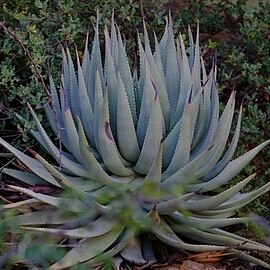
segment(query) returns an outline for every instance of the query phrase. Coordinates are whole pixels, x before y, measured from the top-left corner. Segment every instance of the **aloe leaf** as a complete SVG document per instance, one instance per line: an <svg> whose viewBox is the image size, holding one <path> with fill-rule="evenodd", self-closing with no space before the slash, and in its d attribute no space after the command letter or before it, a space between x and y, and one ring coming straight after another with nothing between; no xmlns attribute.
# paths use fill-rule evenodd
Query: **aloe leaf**
<svg viewBox="0 0 270 270"><path fill-rule="evenodd" d="M79 243L76 247L72 249L59 261L49 267L49 270L57 270L64 269L89 260L98 255L102 252L106 250L109 246L115 242L120 235L124 227L116 227L116 228L102 235L95 237L87 239Z"/></svg>
<svg viewBox="0 0 270 270"><path fill-rule="evenodd" d="M143 181L143 182L140 187L141 192L147 194L147 196L152 197L152 194L155 195L160 192L161 173L162 167L162 148L163 144L161 143L155 159L146 176ZM149 189L151 189L151 194L149 194Z"/></svg>
<svg viewBox="0 0 270 270"><path fill-rule="evenodd" d="M132 115L128 99L120 73L118 73L118 78L119 84L117 104L117 133L119 149L123 157L129 161L133 162L137 161L140 151L138 143L135 129L132 118Z"/></svg>
<svg viewBox="0 0 270 270"><path fill-rule="evenodd" d="M166 201L156 204L156 211L161 215L168 215L173 213L180 209L185 208L186 206L186 202L195 195L193 194L195 193L190 193L178 197L176 198L170 199ZM150 209L153 208L153 205L152 205ZM147 207L147 210L149 210L149 207Z"/></svg>
<svg viewBox="0 0 270 270"><path fill-rule="evenodd" d="M266 263L266 262L252 256L243 252L240 252L239 254L238 250L234 249L235 250L231 250L236 253L235 254L234 256L239 258L250 262L263 267L267 269L270 269L270 264Z"/></svg>
<svg viewBox="0 0 270 270"><path fill-rule="evenodd" d="M233 117L235 101L235 92L233 92L226 106L222 115L221 116L218 127L218 130L213 143L213 147L211 150L211 154L209 158L205 161L205 165L197 172L196 171L196 176L199 178L211 171L215 165L222 155L224 149L226 145L230 132Z"/></svg>
<svg viewBox="0 0 270 270"><path fill-rule="evenodd" d="M117 226L117 222L115 221L110 220L103 217L101 217L96 220L91 222L90 226L86 227L81 227L73 229L64 229L50 228L30 227L25 227L24 225L23 229L31 230L35 231L50 233L54 234L67 236L75 238L85 238L96 237L104 234L110 231L115 227Z"/></svg>
<svg viewBox="0 0 270 270"><path fill-rule="evenodd" d="M191 135L190 150L191 152L192 143L195 132L196 126L198 123L198 116L200 107L200 103L202 95L203 88L201 88L199 92L196 94L191 103ZM192 88L192 92L194 92L193 90Z"/></svg>
<svg viewBox="0 0 270 270"><path fill-rule="evenodd" d="M256 250L261 251L270 251L270 247L264 246L260 244L256 244L247 242L243 242L226 236L223 236L212 233L206 232L202 230L193 227L189 227L181 225L173 225L172 227L174 231L184 234L189 238L196 241L211 244L217 245L236 246L240 249Z"/></svg>
<svg viewBox="0 0 270 270"><path fill-rule="evenodd" d="M210 210L223 203L233 196L238 192L252 180L256 175L257 174L252 174L252 175L243 180L239 183L228 189L222 192L217 195L209 197L204 199L200 199L196 201L191 201L187 202L186 209L190 211L199 211Z"/></svg>
<svg viewBox="0 0 270 270"><path fill-rule="evenodd" d="M93 123L94 119L93 111L89 98L86 87L83 72L80 63L78 55L78 51L77 53L77 57L78 75L78 80L79 86L78 91L80 106L84 110L81 110L81 117L84 128L86 133L88 137L91 142L94 142L94 134Z"/></svg>
<svg viewBox="0 0 270 270"><path fill-rule="evenodd" d="M95 103L95 99L96 79L96 74L98 73L100 77L101 84L103 85L104 81L103 75L103 71L101 57L99 39L99 24L98 26L99 17L97 17L97 24L95 28L95 32L92 50L90 60L90 69L88 74L88 78L86 78L86 83L89 96L92 107L93 108Z"/></svg>
<svg viewBox="0 0 270 270"><path fill-rule="evenodd" d="M74 185L75 185L80 189L84 191L88 192L99 189L99 188L103 187L103 184L93 180L89 178L75 177L69 176L71 175L67 175L63 173L62 173L69 181L71 183Z"/></svg>
<svg viewBox="0 0 270 270"><path fill-rule="evenodd" d="M29 105L30 110L35 122L36 126L38 129L39 133L47 148L49 152L59 164L63 166L69 170L73 173L79 176L83 176L86 177L88 176L87 172L81 165L74 161L69 159L64 155L63 156L61 150L56 147L51 140L42 126L32 108Z"/></svg>
<svg viewBox="0 0 270 270"><path fill-rule="evenodd" d="M59 185L58 183L53 177L45 168L42 164L35 159L31 158L15 148L6 142L1 138L0 139L0 144L13 154L26 166L33 172L38 176L53 185L57 186Z"/></svg>
<svg viewBox="0 0 270 270"><path fill-rule="evenodd" d="M174 120L173 124L175 124L182 116L187 102L188 96L189 91L191 87L192 78L187 55L182 35L179 36L181 48L181 58L180 67L181 71L180 88L180 93L178 99L176 108L174 116Z"/></svg>
<svg viewBox="0 0 270 270"><path fill-rule="evenodd" d="M136 126L137 122L137 116L135 100L133 89L133 83L130 69L129 64L127 58L126 51L119 31L118 34L118 68L121 75L122 80L124 84L126 93L128 98L128 100L130 107L131 112L134 125Z"/></svg>
<svg viewBox="0 0 270 270"><path fill-rule="evenodd" d="M132 169L124 166L123 159L118 151L111 129L109 117L108 96L108 92L106 91L104 96L103 107L99 121L98 133L98 137L100 153L104 162L105 166L114 174L121 176L130 176L134 174Z"/></svg>
<svg viewBox="0 0 270 270"><path fill-rule="evenodd" d="M194 51L194 62L192 68L193 77L194 79L193 84L194 96L201 91L201 72L200 59L200 55L199 38L199 25L197 22L197 26L196 41Z"/></svg>
<svg viewBox="0 0 270 270"><path fill-rule="evenodd" d="M117 129L116 131L117 123L117 105L118 87L119 87L117 78L117 74L118 66L115 66L112 56L110 46L110 40L107 28L105 28L105 63L104 72L108 90L106 90L108 93L109 109L111 128L112 126L112 132L115 138L117 138Z"/></svg>
<svg viewBox="0 0 270 270"><path fill-rule="evenodd" d="M205 245L190 244L183 241L175 234L171 228L163 219L164 218L160 218L160 223L158 224L153 224L152 228L151 228L154 235L163 242L173 247L180 249L184 249L188 251L198 252L217 251L221 251L226 249L226 246Z"/></svg>
<svg viewBox="0 0 270 270"><path fill-rule="evenodd" d="M190 68L191 70L194 64L195 54L195 49L194 40L192 35L192 31L191 30L190 25L188 25L188 29L189 43L189 62Z"/></svg>
<svg viewBox="0 0 270 270"><path fill-rule="evenodd" d="M156 64L153 55L151 51L150 44L146 27L144 22L144 27L145 47L145 54L150 70L153 80L153 82L158 93L159 98L165 125L165 130L168 131L170 123L170 105L168 95L162 78L161 73Z"/></svg>
<svg viewBox="0 0 270 270"><path fill-rule="evenodd" d="M94 130L94 140L93 144L95 144L96 148L100 154L99 145L98 134L98 130L101 112L103 107L103 94L101 81L99 73L97 71L95 79L95 88L96 86L95 92L94 111L94 118L93 127L92 127Z"/></svg>
<svg viewBox="0 0 270 270"><path fill-rule="evenodd" d="M210 152L211 148L209 148L200 154L186 165L182 168L173 174L166 178L163 174L162 177L163 181L160 186L166 190L168 189L171 192L173 192L175 185L180 186L178 185L182 185L184 186L189 183L197 179L196 178L193 171L195 171L203 164L205 160L208 156Z"/></svg>
<svg viewBox="0 0 270 270"><path fill-rule="evenodd" d="M85 263L92 266L94 266L98 263L103 263L104 261L104 257L109 258L111 258L122 251L127 245L131 238L132 239L134 237L134 233L133 230L128 230L128 229L118 238L118 242L114 243L113 247L99 256L95 257L87 262Z"/></svg>
<svg viewBox="0 0 270 270"><path fill-rule="evenodd" d="M89 173L89 177L99 183L104 184L111 187L114 186L118 186L121 184L128 183L134 179L134 177L133 176L129 177L122 177L117 180L116 179L111 177L105 172L101 166L97 161L92 153L89 149L89 146L84 133L82 125L80 121L78 121L78 127L80 143L80 150L83 157L83 161Z"/></svg>
<svg viewBox="0 0 270 270"><path fill-rule="evenodd" d="M166 65L167 51L168 35L169 37L168 31L169 33L168 28L168 19L166 16L166 24L164 32L161 40L160 41L159 46L160 52L162 63L164 74L166 74Z"/></svg>
<svg viewBox="0 0 270 270"><path fill-rule="evenodd" d="M89 31L87 31L87 35L86 35L84 51L82 65L82 72L84 77L86 88L87 89L89 89L89 85L88 87L89 82L87 77L90 71L90 57L88 48L89 44Z"/></svg>
<svg viewBox="0 0 270 270"><path fill-rule="evenodd" d="M23 200L18 202L6 204L7 205L0 206L4 209L12 209L17 208L15 209L20 209L20 207L29 206L31 206L35 204L40 203L37 199L33 198L31 199Z"/></svg>
<svg viewBox="0 0 270 270"><path fill-rule="evenodd" d="M118 40L116 30L116 25L114 19L114 11L112 11L111 24L111 43L110 41L112 56L115 61L118 59L118 51L119 47L118 44Z"/></svg>
<svg viewBox="0 0 270 270"><path fill-rule="evenodd" d="M82 217L67 215L62 211L58 211L55 209L50 209L46 210L41 210L39 211L22 214L4 219L1 220L0 223L10 223L24 226L31 225L37 225L56 224L54 225L62 224L66 224L71 222L80 220Z"/></svg>
<svg viewBox="0 0 270 270"><path fill-rule="evenodd" d="M62 62L62 66L61 83L62 83L61 86L65 92L66 96L66 103L69 105L67 106L71 106L71 96L70 91L66 91L66 89L70 89L70 74L69 65L66 53L63 47L61 47L62 51L62 58L63 58ZM62 105L63 105L62 102L61 103L61 107L64 108ZM61 97L60 96L60 101L61 101Z"/></svg>
<svg viewBox="0 0 270 270"><path fill-rule="evenodd" d="M72 153L76 158L80 163L82 160L82 158L79 149L79 142L77 130L74 122L72 114L70 110L71 109L66 109L63 116L64 116L64 121L69 143L71 150Z"/></svg>
<svg viewBox="0 0 270 270"><path fill-rule="evenodd" d="M202 87L202 97L198 119L197 125L195 131L193 138L192 146L192 150L196 147L203 138L208 130L209 128L210 123L210 119L211 113L210 115L211 105L211 100L210 95L211 97L211 91L213 83L214 77L213 73L213 69L211 69L210 73L203 86Z"/></svg>
<svg viewBox="0 0 270 270"><path fill-rule="evenodd" d="M64 124L59 99L54 82L51 76L49 76L50 90L51 108L49 105L45 107L46 115L47 113L47 118L49 119L51 127L52 127L57 137L60 137L63 142L68 149L67 138L66 133L64 129L63 130Z"/></svg>
<svg viewBox="0 0 270 270"><path fill-rule="evenodd" d="M265 247L265 245L261 243L246 238L230 232L228 232L218 228L212 228L205 231L207 231L207 232L222 236L228 237L240 241L244 243L246 242L251 243L255 245L259 245L263 247Z"/></svg>
<svg viewBox="0 0 270 270"><path fill-rule="evenodd" d="M155 47L154 58L156 65L158 69L163 82L165 82L164 72L163 67L161 56L160 46L155 33L154 31ZM166 85L165 88L166 90Z"/></svg>
<svg viewBox="0 0 270 270"><path fill-rule="evenodd" d="M27 184L32 185L41 185L48 184L48 182L40 177L34 174L29 172L25 172L18 170L6 168L4 168L3 167L2 172L19 180ZM57 183L53 185L56 186L60 187L61 186Z"/></svg>
<svg viewBox="0 0 270 270"><path fill-rule="evenodd" d="M152 241L149 238L145 237L141 237L142 247L143 257L147 260L149 264L151 263L155 263L157 260L155 255L153 249Z"/></svg>
<svg viewBox="0 0 270 270"><path fill-rule="evenodd" d="M225 184L240 172L257 154L266 146L270 143L270 140L268 140L244 154L236 159L228 163L228 164L221 173L212 179L204 183L199 184L189 185L187 188L188 192L190 192L203 189L204 192L206 192L214 189L220 186Z"/></svg>
<svg viewBox="0 0 270 270"><path fill-rule="evenodd" d="M183 116L183 119L178 140L173 157L167 169L164 173L164 177L166 175L171 175L186 165L189 161L190 156L191 134L191 115L192 111L191 104L187 104L185 112Z"/></svg>
<svg viewBox="0 0 270 270"><path fill-rule="evenodd" d="M177 97L179 96L180 84L180 79L179 64L177 61L177 57L175 44L172 26L171 22L169 22L168 29L168 38L166 52L167 50L166 61L165 78L167 91L170 103L170 107L172 115L174 113L177 105Z"/></svg>
<svg viewBox="0 0 270 270"><path fill-rule="evenodd" d="M141 108L140 106L139 118L137 126L137 136L138 142L140 147L144 146L143 145L147 130L151 109L153 105L155 97L156 95L157 97L157 93L154 87L149 68L146 64L146 60L144 60L145 72L144 84L142 90L143 90L142 95Z"/></svg>
<svg viewBox="0 0 270 270"><path fill-rule="evenodd" d="M233 199L222 204L216 208L214 209L221 209L237 207L239 208L244 206L270 190L270 182L253 191L246 193L237 194L232 198Z"/></svg>
<svg viewBox="0 0 270 270"><path fill-rule="evenodd" d="M148 124L145 137L140 155L138 160L134 168L135 171L139 173L146 174L147 174L151 167L157 155L162 137L161 115L161 111L159 101L157 94L156 94L151 110Z"/></svg>
<svg viewBox="0 0 270 270"><path fill-rule="evenodd" d="M141 110L141 106L144 88L146 83L145 81L146 79L146 72L145 59L146 59L144 50L142 44L141 39L139 33L137 33L138 38L138 42L140 61L140 65L139 69L140 73L139 79L138 96L137 94L138 100L137 110L138 112Z"/></svg>
<svg viewBox="0 0 270 270"><path fill-rule="evenodd" d="M175 125L174 127L169 133L165 139L163 145L164 143L163 152L163 168L166 169L167 169L171 161L174 154L175 150L179 137L180 129L182 125L183 118L181 118Z"/></svg>
<svg viewBox="0 0 270 270"><path fill-rule="evenodd" d="M192 152L191 155L191 159L192 159L197 155L206 149L210 147L213 143L214 138L217 130L219 117L219 102L218 93L216 87L214 79L212 83L211 98L211 113L210 111L211 118L208 130L204 136L201 140L201 141Z"/></svg>
<svg viewBox="0 0 270 270"><path fill-rule="evenodd" d="M25 188L9 185L10 188L19 192L21 192L29 196L52 206L69 209L70 211L79 212L85 211L86 205L79 201L80 200L61 198L47 195L35 192L26 188Z"/></svg>
<svg viewBox="0 0 270 270"><path fill-rule="evenodd" d="M147 263L147 262L144 258L141 251L141 243L139 239L134 237L128 241L128 242L125 248L121 251L121 255L125 260L129 262L134 263L137 265L143 265Z"/></svg>
<svg viewBox="0 0 270 270"><path fill-rule="evenodd" d="M65 188L65 187L70 188L74 191L76 191L82 194L87 194L82 190L77 186L78 185L72 183L58 170L43 158L39 155L40 154L35 153L35 158L47 169L58 182L61 186Z"/></svg>
<svg viewBox="0 0 270 270"><path fill-rule="evenodd" d="M216 219L202 218L196 217L189 215L185 215L179 212L174 213L170 214L170 218L171 218L178 223L181 224L202 229L215 228L225 227L241 223L245 223L251 220L249 219L251 218L214 218Z"/></svg>
<svg viewBox="0 0 270 270"><path fill-rule="evenodd" d="M64 128L64 124L62 124L59 122L59 118L57 117L55 112L54 109L49 106L49 104L48 104L44 107L46 115L46 116L49 122L49 123L55 134L58 139L59 145L61 139L61 145L64 145L66 149L68 149L70 152L70 147L66 133ZM40 142L45 149L46 149L46 145L45 143L38 134L40 132L37 132L32 129L31 128L30 132L32 135L34 137ZM61 113L61 119L62 117L62 111ZM17 114L16 117L18 118ZM46 150L46 151L50 152L47 150Z"/></svg>
<svg viewBox="0 0 270 270"><path fill-rule="evenodd" d="M70 107L72 111L73 114L77 116L80 116L81 113L80 108L81 108L80 105L78 92L79 92L77 79L73 63L72 58L70 54L70 52L68 48L66 48L66 51L69 69L69 88L64 89L68 92L69 92L70 100Z"/></svg>
<svg viewBox="0 0 270 270"><path fill-rule="evenodd" d="M232 159L233 155L235 152L239 138L241 125L242 111L242 106L241 106L238 117L237 124L232 140L229 147L226 152L222 158L214 167L210 172L203 176L203 180L206 181L214 177L220 173L226 166L230 161Z"/></svg>

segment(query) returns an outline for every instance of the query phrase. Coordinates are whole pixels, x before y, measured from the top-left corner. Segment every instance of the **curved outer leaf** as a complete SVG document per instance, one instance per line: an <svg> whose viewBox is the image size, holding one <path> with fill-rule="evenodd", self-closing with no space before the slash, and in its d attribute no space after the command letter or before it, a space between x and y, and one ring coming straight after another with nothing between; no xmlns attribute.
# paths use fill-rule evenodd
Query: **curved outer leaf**
<svg viewBox="0 0 270 270"><path fill-rule="evenodd" d="M48 182L52 184L52 185L59 186L58 182L54 179L54 178L45 168L42 164L35 159L31 158L15 148L6 142L1 138L0 139L0 144L12 153L26 166L33 172L38 176Z"/></svg>
<svg viewBox="0 0 270 270"><path fill-rule="evenodd" d="M38 119L32 108L29 106L32 115L34 119L36 125L38 129L40 135L45 144L47 149L49 152L59 164L63 166L74 174L81 176L87 177L88 175L87 171L78 163L71 160L64 155L62 155L62 153L53 143L45 131ZM70 132L70 136L72 135L71 130Z"/></svg>
<svg viewBox="0 0 270 270"><path fill-rule="evenodd" d="M107 249L110 245L114 243L120 235L124 228L124 226L118 227L102 235L95 237L93 237L79 243L79 245L74 248L67 253L61 260L49 267L49 270L57 270L64 269L89 260L98 255Z"/></svg>
<svg viewBox="0 0 270 270"><path fill-rule="evenodd" d="M214 79L213 79L211 88L211 109L210 113L211 117L210 124L206 133L199 144L193 150L191 154L191 159L192 159L200 153L211 146L213 144L213 140L215 136L217 129L218 125L219 113L219 102L218 91L216 87L216 83Z"/></svg>
<svg viewBox="0 0 270 270"><path fill-rule="evenodd" d="M222 172L218 175L212 179L204 183L191 185L187 187L188 192L190 192L203 189L203 193L214 189L220 186L225 184L240 172L257 154L266 146L270 143L270 139L244 154L236 159L228 163L228 164Z"/></svg>
<svg viewBox="0 0 270 270"><path fill-rule="evenodd" d="M181 225L177 225L172 228L177 232L183 233L189 238L196 241L211 244L217 245L236 246L240 249L257 250L270 252L270 247L264 246L260 244L254 243L244 242L225 236L223 236L207 232L204 231L199 229L185 226Z"/></svg>
<svg viewBox="0 0 270 270"><path fill-rule="evenodd" d="M160 218L160 223L158 224L153 224L152 229L153 234L159 239L163 241L165 243L176 248L196 252L217 251L221 250L221 251L226 249L226 246L205 245L200 245L190 244L186 243L179 238L173 231L169 225L165 222L163 218Z"/></svg>
<svg viewBox="0 0 270 270"><path fill-rule="evenodd" d="M194 173L204 162L204 161L208 156L210 152L211 148L204 151L182 168L167 178L162 175L163 182L161 183L161 187L167 190L167 189L173 192L175 185L181 185L186 186L184 185L192 183L192 181L196 180ZM197 191L199 190L194 190Z"/></svg>
<svg viewBox="0 0 270 270"><path fill-rule="evenodd" d="M217 162L220 158L226 145L227 140L229 136L233 117L235 101L235 92L232 92L231 96L220 119L218 127L217 133L213 142L213 147L211 151L210 157L206 160L204 166L203 165L197 173L196 171L196 176L199 178L211 171Z"/></svg>
<svg viewBox="0 0 270 270"><path fill-rule="evenodd" d="M86 227L81 227L73 229L61 229L49 228L29 227L23 227L23 229L33 230L34 231L45 232L54 234L67 236L77 238L87 238L96 237L104 234L110 231L117 226L117 222L115 221L109 220L103 217L101 217L96 220L92 222L91 222L90 226Z"/></svg>
<svg viewBox="0 0 270 270"><path fill-rule="evenodd" d="M248 177L239 183L232 187L222 192L217 195L206 198L203 198L196 201L191 201L187 202L186 209L190 211L199 211L210 210L225 202L230 198L236 194L238 192L253 179L256 175L257 174L252 174L252 175Z"/></svg>
<svg viewBox="0 0 270 270"><path fill-rule="evenodd" d="M2 172L19 180L22 181L27 184L32 185L48 184L49 182L34 174L29 172L25 172L18 170L6 168L4 168L3 167ZM56 186L60 187L60 186L57 182L54 184L52 185Z"/></svg>
<svg viewBox="0 0 270 270"><path fill-rule="evenodd" d="M128 242L127 246L122 250L120 254L126 261L134 263L137 265L143 265L147 263L147 262L144 258L141 249L141 243L138 238L131 238Z"/></svg>
<svg viewBox="0 0 270 270"><path fill-rule="evenodd" d="M85 211L86 207L81 201L73 199L60 198L58 197L46 195L45 194L37 193L26 188L25 188L14 186L9 185L9 187L15 190L23 193L42 202L49 204L49 205L54 206L58 208L65 208L75 212L81 212Z"/></svg>
<svg viewBox="0 0 270 270"><path fill-rule="evenodd" d="M195 217L191 215L184 215L179 212L175 212L177 213L172 213L170 216L173 220L178 222L175 224L183 224L191 227L202 228L200 229L217 228L224 227L237 224L242 223L248 222L251 219L247 218L214 218L216 219L203 218Z"/></svg>
<svg viewBox="0 0 270 270"><path fill-rule="evenodd" d="M241 106L238 117L237 124L232 140L229 147L226 152L222 158L214 167L209 173L203 176L203 180L206 181L214 177L220 173L226 166L230 161L231 160L236 149L239 138L240 132L241 123L242 113L242 106Z"/></svg>
<svg viewBox="0 0 270 270"><path fill-rule="evenodd" d="M61 211L57 211L55 208L53 212L52 209L47 209L45 210L41 210L39 211L22 214L4 219L1 220L0 223L9 223L27 226L28 225L45 225L49 224L54 225L66 224L76 221L74 222L81 220L82 218L82 217L67 215ZM86 218L87 217L84 213L83 218ZM89 217L89 213L87 213L88 215Z"/></svg>

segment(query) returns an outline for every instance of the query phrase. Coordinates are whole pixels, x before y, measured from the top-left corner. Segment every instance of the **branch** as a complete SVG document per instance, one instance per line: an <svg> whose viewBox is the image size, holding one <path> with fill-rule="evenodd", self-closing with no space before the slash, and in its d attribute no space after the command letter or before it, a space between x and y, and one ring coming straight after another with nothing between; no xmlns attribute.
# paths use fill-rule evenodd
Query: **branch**
<svg viewBox="0 0 270 270"><path fill-rule="evenodd" d="M0 22L0 27L2 27L8 34L14 38L14 40L18 42L23 49L29 59L33 65L35 70L36 75L38 79L38 80L45 91L47 96L49 96L48 97L50 101L50 94L49 90L44 81L43 77L38 68L31 54L28 49L25 45L23 41L13 32L6 27L4 22Z"/></svg>

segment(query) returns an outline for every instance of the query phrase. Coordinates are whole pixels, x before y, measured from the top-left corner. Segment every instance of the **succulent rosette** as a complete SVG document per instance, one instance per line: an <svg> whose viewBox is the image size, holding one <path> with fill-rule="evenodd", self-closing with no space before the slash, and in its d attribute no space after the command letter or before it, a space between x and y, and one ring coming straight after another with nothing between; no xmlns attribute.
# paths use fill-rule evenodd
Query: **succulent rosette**
<svg viewBox="0 0 270 270"><path fill-rule="evenodd" d="M47 118L58 140L50 137L38 119L33 109L29 107L36 125L30 132L54 160L54 164L31 150L32 155L23 153L0 138L0 144L13 154L29 170L25 171L4 167L3 172L30 186L43 185L55 188L57 192L49 194L40 193L19 185L8 186L15 191L28 195L28 199L4 205L6 209L31 206L35 211L21 213L6 219L20 225L22 232L30 230L44 236L50 234L65 239L66 244L71 238L76 244L66 249L66 255L51 265L50 270L65 269L81 263L93 266L100 264L104 258L118 258L139 265L155 263L157 258L153 245L159 241L164 245L187 252L229 251L239 258L269 268L268 264L248 254L250 250L270 252L270 247L226 231L222 227L249 222L249 218L235 217L236 211L270 189L270 182L246 194L240 191L255 177L255 173L233 185L227 185L270 141L263 143L239 157L233 159L240 133L242 106L239 110L233 136L229 139L235 108L235 91L232 92L224 109L220 115L219 100L216 79L217 68L214 60L211 70L207 73L200 51L199 42L199 27L194 41L189 29L189 49L187 53L181 33L175 40L170 16L161 40L155 39L154 50L150 45L148 34L144 25L144 41L138 36L140 63L138 72L130 66L123 39L112 18L111 32L105 27L105 49L104 62L100 51L98 23L96 26L91 55L88 50L88 36L82 63L77 54L77 64L75 68L68 48L63 49L63 58L61 82L58 89L50 76L50 102L46 107Z"/></svg>

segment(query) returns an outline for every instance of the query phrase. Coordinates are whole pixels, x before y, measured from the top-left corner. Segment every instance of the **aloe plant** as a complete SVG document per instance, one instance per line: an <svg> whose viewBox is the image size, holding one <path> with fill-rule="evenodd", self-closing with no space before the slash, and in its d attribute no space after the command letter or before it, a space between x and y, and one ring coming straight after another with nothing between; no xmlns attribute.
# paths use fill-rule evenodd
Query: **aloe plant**
<svg viewBox="0 0 270 270"><path fill-rule="evenodd" d="M226 231L222 227L250 221L250 219L235 217L236 211L270 189L270 182L259 188L247 193L240 192L256 175L252 175L219 193L218 188L228 184L270 141L265 142L239 157L232 159L238 142L241 124L242 106L239 110L237 122L232 139L228 142L234 114L236 93L233 91L221 115L216 80L217 67L215 60L208 75L200 52L198 27L195 42L189 29L189 52L186 51L182 36L174 37L170 16L166 24L164 35L159 42L155 36L154 53L151 48L147 31L144 25L144 42L138 37L138 45L140 58L139 75L135 69L132 75L124 43L119 30L112 19L110 34L105 26L105 60L102 64L99 40L99 25L96 25L91 55L88 50L88 36L86 43L82 65L77 54L77 70L75 68L68 48L63 49L63 61L61 83L58 91L50 76L51 101L46 107L47 118L58 140L52 140L42 126L33 109L29 107L36 125L31 133L55 161L54 165L30 149L30 156L22 152L0 138L0 143L27 167L28 172L4 167L3 172L31 186L46 185L64 192L47 195L19 185L8 185L15 191L28 195L29 199L3 205L5 209L18 208L22 213L4 220L18 223L23 231L30 230L42 235L52 234L63 239L76 239L76 245L68 249L64 257L50 266L50 270L64 269L81 263L93 266L100 264L105 257L122 259L140 265L157 262L153 246L153 239L173 248L190 252L227 251L234 253L238 257L270 269L270 265L248 254L249 250L270 252L270 247ZM26 213L22 210L27 206L41 205L36 211Z"/></svg>

